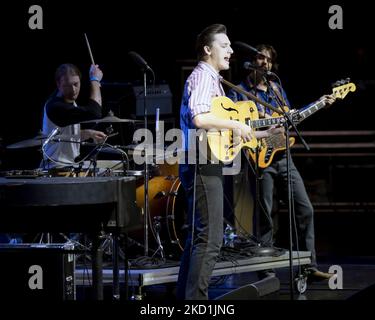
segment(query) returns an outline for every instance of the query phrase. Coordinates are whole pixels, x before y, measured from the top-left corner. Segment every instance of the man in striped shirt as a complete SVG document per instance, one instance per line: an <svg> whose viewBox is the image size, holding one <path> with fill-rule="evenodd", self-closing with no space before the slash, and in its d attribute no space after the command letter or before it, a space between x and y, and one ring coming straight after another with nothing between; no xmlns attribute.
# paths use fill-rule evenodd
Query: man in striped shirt
<svg viewBox="0 0 375 320"><path fill-rule="evenodd" d="M190 300L201 299L208 299L208 288L211 275L223 241L223 203L222 164L198 164L180 163L179 170L179 175L187 197L189 222L191 226L181 261L177 287L177 298ZM236 130L238 134L245 142L250 141L254 133L248 125L232 120L222 120L210 113L212 98L225 95L220 79L219 71L229 69L229 61L233 52L230 41L226 33L226 26L219 24L214 24L206 28L198 35L196 47L199 63L188 78L185 84L180 113L180 123L185 139L185 152L196 152L188 148L193 145L191 140L197 137L188 137L192 129L217 130L227 129ZM257 138L268 136L270 132L260 131L256 133Z"/></svg>

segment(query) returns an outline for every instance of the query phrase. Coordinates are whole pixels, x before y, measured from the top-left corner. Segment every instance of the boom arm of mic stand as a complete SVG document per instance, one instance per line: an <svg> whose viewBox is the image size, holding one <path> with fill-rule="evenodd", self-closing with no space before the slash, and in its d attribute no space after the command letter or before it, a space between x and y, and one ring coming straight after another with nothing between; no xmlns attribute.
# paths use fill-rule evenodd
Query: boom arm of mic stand
<svg viewBox="0 0 375 320"><path fill-rule="evenodd" d="M288 123L292 126L298 137L307 151L311 150L310 149L306 142L302 136L291 118L289 113L284 111L283 116L287 119L287 123ZM288 130L288 128L285 129Z"/></svg>
<svg viewBox="0 0 375 320"><path fill-rule="evenodd" d="M259 103L273 111L280 115L284 114L278 109L271 105L260 99L254 95L244 90L238 86L235 85L228 81L223 78L222 78L219 80L237 92L243 94L250 99Z"/></svg>
<svg viewBox="0 0 375 320"><path fill-rule="evenodd" d="M287 124L288 122L292 127L296 133L299 139L302 143L306 150L309 151L310 149L310 148L301 134L297 128L297 127L290 116L291 115L282 108L280 108L283 115L287 120ZM266 79L266 83L269 89L272 88ZM288 129L287 127L286 129Z"/></svg>

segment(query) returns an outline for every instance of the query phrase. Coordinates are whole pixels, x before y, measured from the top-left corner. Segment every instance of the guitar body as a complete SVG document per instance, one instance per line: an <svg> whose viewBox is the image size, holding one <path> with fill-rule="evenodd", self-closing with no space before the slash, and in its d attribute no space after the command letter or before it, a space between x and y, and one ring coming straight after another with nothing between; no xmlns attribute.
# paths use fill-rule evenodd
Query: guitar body
<svg viewBox="0 0 375 320"><path fill-rule="evenodd" d="M284 133L280 133L274 135L270 137L260 139L258 150L258 167L263 169L267 167L272 163L274 156L277 152L282 151L286 149L286 138ZM248 151L255 164L256 158L256 150L249 149ZM295 137L290 137L289 142L290 147L294 146L295 141ZM273 112L272 117L279 117L279 114ZM283 107L285 113L289 111L288 107Z"/></svg>
<svg viewBox="0 0 375 320"><path fill-rule="evenodd" d="M274 156L277 152L285 150L287 148L285 147L286 139L285 134L281 133L280 134L274 135L271 140L268 138L262 138L259 145L258 167L263 169L267 167L272 163ZM256 154L254 150L249 150L250 155L253 161L256 162ZM289 140L290 148L294 145L295 141L295 137L290 137Z"/></svg>
<svg viewBox="0 0 375 320"><path fill-rule="evenodd" d="M233 143L233 130L225 130L217 131L210 130L207 134L207 138L211 153L211 160L214 158L219 160L224 163L230 163L243 148L255 148L257 145L257 140L254 135L252 140L246 143L241 143L235 146ZM250 121L258 119L258 111L254 102L250 101L242 101L234 103L232 100L224 96L213 98L210 112L220 119L227 120L232 120L239 121L243 123L250 123Z"/></svg>

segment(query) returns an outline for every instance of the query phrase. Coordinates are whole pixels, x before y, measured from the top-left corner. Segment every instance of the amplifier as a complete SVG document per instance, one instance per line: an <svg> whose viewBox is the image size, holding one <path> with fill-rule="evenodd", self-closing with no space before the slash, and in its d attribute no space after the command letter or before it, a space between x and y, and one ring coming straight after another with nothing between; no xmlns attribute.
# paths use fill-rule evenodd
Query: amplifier
<svg viewBox="0 0 375 320"><path fill-rule="evenodd" d="M62 300L75 300L76 296L75 277L74 273L75 269L75 256L73 252L74 248L73 244L34 244L0 244L0 273L2 277L1 286L1 298L8 300L53 300L57 301Z"/></svg>
<svg viewBox="0 0 375 320"><path fill-rule="evenodd" d="M168 114L172 114L172 94L170 90L169 85L165 84L160 85L148 85L147 90L146 103L148 115L156 115L156 109L159 108L160 115ZM136 116L144 116L144 86L133 86L133 90L136 102Z"/></svg>

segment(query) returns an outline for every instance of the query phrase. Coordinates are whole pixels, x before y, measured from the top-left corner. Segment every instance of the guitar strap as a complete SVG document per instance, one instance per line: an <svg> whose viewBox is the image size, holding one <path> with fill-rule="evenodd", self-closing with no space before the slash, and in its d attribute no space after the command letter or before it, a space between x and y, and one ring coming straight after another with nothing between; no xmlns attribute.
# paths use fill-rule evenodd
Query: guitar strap
<svg viewBox="0 0 375 320"><path fill-rule="evenodd" d="M264 118L265 116L265 107L261 104L257 103L259 102L254 101L257 106L258 112L258 117L260 118ZM258 96L257 91L255 87L251 81L250 81L249 77L246 77L246 81L247 85L250 89L250 91L254 91L253 93L257 98ZM245 97L246 99L246 96Z"/></svg>
<svg viewBox="0 0 375 320"><path fill-rule="evenodd" d="M287 107L288 105L284 98L279 89L274 82L271 81L270 83L272 88L276 94L278 98L282 103L284 107L283 106L284 111L288 111L289 110L285 110L285 106Z"/></svg>

